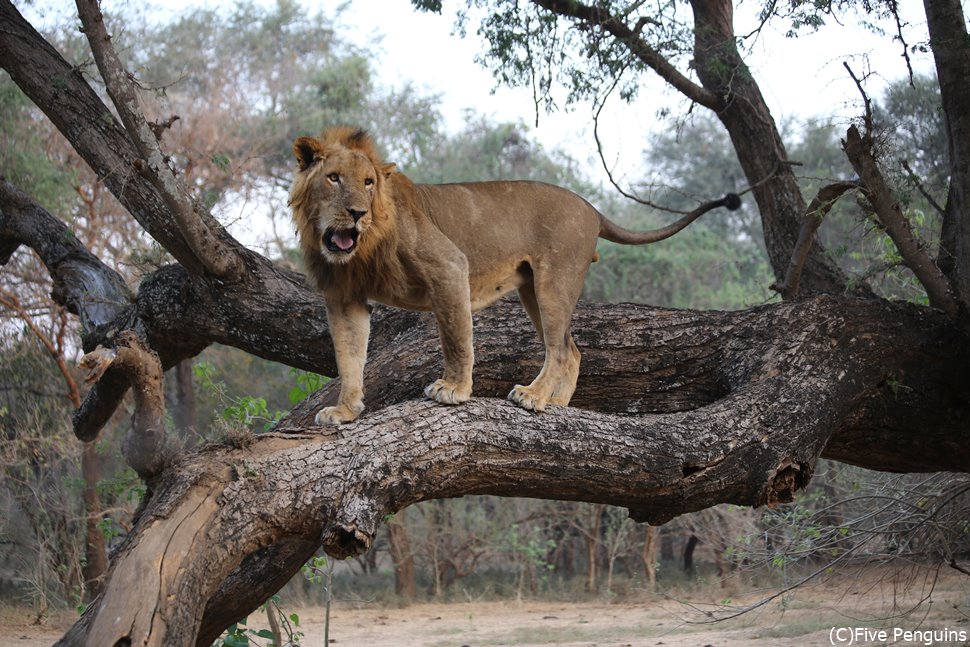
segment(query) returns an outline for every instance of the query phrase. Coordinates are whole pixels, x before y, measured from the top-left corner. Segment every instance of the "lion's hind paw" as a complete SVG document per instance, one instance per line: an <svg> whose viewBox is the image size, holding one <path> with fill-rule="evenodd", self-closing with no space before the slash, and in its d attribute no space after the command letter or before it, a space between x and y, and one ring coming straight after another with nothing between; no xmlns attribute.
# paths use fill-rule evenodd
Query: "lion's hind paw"
<svg viewBox="0 0 970 647"><path fill-rule="evenodd" d="M426 397L440 403L452 405L460 404L470 399L471 393L471 388L458 385L440 378L425 388L424 393Z"/></svg>
<svg viewBox="0 0 970 647"><path fill-rule="evenodd" d="M540 412L544 411L548 398L541 398L529 387L516 385L508 395L508 399L519 406L525 409Z"/></svg>

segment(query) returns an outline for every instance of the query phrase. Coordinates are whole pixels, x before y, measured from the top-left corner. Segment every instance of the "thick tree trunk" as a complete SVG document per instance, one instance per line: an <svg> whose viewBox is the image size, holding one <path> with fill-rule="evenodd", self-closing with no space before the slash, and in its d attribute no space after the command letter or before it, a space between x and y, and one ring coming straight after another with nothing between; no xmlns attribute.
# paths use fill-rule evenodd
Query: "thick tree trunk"
<svg viewBox="0 0 970 647"><path fill-rule="evenodd" d="M84 443L82 451L82 472L84 483L83 495L85 514L85 562L82 570L84 579L85 599L89 600L99 595L102 591L105 577L108 567L107 550L105 536L99 525L102 512L97 487L101 480L100 462L95 443Z"/></svg>
<svg viewBox="0 0 970 647"><path fill-rule="evenodd" d="M695 574L694 558L693 560L694 551L699 541L698 537L692 533L689 537L685 545L683 553L683 569L690 577L694 577L696 573Z"/></svg>
<svg viewBox="0 0 970 647"><path fill-rule="evenodd" d="M417 593L415 574L415 562L406 525L406 509L401 509L388 524L388 531L389 551L394 565L395 585L395 592L404 602L411 602L415 600Z"/></svg>
<svg viewBox="0 0 970 647"><path fill-rule="evenodd" d="M582 531L586 554L586 578L585 589L587 593L595 593L598 589L598 552L600 532L604 505L596 505L588 508Z"/></svg>
<svg viewBox="0 0 970 647"><path fill-rule="evenodd" d="M970 210L970 87L966 81L970 76L970 38L968 34L966 20L960 0L924 0L927 23L936 64L949 147L950 171L950 182L944 217L939 264L949 276L958 298L965 308L970 304Z"/></svg>
<svg viewBox="0 0 970 647"><path fill-rule="evenodd" d="M657 537L658 533L657 527L647 524L644 533L644 541L641 553L641 560L643 564L646 577L646 588L648 592L653 593L656 589L656 571L658 547Z"/></svg>
<svg viewBox="0 0 970 647"><path fill-rule="evenodd" d="M761 214L766 248L778 282L782 284L796 244L807 207L779 132L758 85L738 51L733 22L733 2L729 0L691 0L694 18L694 68L704 88L716 96L720 103L715 113L726 129L748 181L754 188L753 194ZM818 292L841 293L847 289L848 282L841 270L828 259L816 240L808 253L801 280L801 290L809 293Z"/></svg>

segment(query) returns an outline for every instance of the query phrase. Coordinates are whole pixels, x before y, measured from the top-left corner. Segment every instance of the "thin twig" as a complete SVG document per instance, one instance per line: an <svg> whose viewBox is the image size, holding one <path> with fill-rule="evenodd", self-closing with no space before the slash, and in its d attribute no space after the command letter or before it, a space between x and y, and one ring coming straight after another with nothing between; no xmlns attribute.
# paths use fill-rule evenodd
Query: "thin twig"
<svg viewBox="0 0 970 647"><path fill-rule="evenodd" d="M625 65L619 72L597 107L594 113L593 126L593 133L599 159L610 183L620 194L626 198L645 206L672 213L687 215L688 211L680 210L658 204L640 197L627 191L617 182L605 157L603 146L598 131L601 113L609 97L618 85L627 68Z"/></svg>
<svg viewBox="0 0 970 647"><path fill-rule="evenodd" d="M908 72L909 82L912 87L914 84L914 74L909 53L909 47L903 35L903 28L901 19L899 15L897 0L887 0L887 5L895 20L897 31L897 37L903 48L902 58L904 58Z"/></svg>
<svg viewBox="0 0 970 647"><path fill-rule="evenodd" d="M928 202L941 216L945 216L945 211L926 189L917 175L911 168L907 160L902 160L902 166L907 173L909 178L914 184L918 190Z"/></svg>
<svg viewBox="0 0 970 647"><path fill-rule="evenodd" d="M848 62L843 62L843 65L854 82L862 97L864 102L865 111L864 118L864 125L868 134L870 134L872 129L872 106L871 101L864 89L862 84L851 68Z"/></svg>

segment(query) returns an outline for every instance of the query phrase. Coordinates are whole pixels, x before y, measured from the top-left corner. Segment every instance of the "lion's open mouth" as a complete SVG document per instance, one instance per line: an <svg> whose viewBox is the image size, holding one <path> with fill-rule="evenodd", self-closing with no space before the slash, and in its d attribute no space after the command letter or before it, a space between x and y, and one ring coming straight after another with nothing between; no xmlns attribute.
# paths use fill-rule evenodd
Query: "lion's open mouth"
<svg viewBox="0 0 970 647"><path fill-rule="evenodd" d="M324 239L324 245L330 251L336 253L351 253L355 249L359 232L354 228L339 230L329 229L325 232Z"/></svg>

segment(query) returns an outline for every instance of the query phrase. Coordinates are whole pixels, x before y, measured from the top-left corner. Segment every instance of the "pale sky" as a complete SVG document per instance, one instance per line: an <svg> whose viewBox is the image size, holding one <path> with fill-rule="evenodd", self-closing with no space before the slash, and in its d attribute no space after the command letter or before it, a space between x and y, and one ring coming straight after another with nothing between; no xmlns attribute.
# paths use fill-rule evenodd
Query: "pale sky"
<svg viewBox="0 0 970 647"><path fill-rule="evenodd" d="M473 24L466 39L453 35L455 10L465 3L445 0L443 15L415 12L409 0L382 0L378 11L374 1L352 0L338 22L348 28L340 34L347 39L361 38L382 55L375 70L384 84L399 86L406 80L425 90L442 95L444 112L449 128L460 129L462 112L467 107L500 120L522 121L534 128L533 133L546 147L567 149L580 163L589 160L594 177L600 177L599 162L593 158L592 107L581 104L570 114L539 115L539 125L535 128L535 108L530 90L496 89L491 74L474 61L481 48ZM861 112L861 96L842 65L847 60L857 75L874 73L865 83L870 96L878 97L888 82L907 75L901 45L893 41L894 23L881 25L891 33L879 35L859 28L851 14L839 24L832 20L817 33L807 33L795 39L785 38L786 24L770 25L763 30L746 61L758 81L776 121L797 117L802 119L834 117L843 124ZM661 106L685 107L682 98L653 77L632 106L615 99L608 103L599 129L608 158L620 176L643 177L636 168L650 142L644 125L657 123L656 112ZM903 34L910 46L928 39L920 0L899 0L902 17L911 24ZM761 2L740 2L735 17L735 32L743 35L757 27L755 17ZM933 72L931 55L910 53L916 71Z"/></svg>

